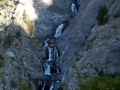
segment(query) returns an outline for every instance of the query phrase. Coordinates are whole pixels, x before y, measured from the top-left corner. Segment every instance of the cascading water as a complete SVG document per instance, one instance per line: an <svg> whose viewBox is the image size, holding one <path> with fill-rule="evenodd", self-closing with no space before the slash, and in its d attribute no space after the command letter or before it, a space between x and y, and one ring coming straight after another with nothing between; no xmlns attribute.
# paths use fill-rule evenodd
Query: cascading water
<svg viewBox="0 0 120 90"><path fill-rule="evenodd" d="M62 33L63 27L64 29L64 24L61 24L57 27L56 32L54 36L55 37L59 37Z"/></svg>
<svg viewBox="0 0 120 90"><path fill-rule="evenodd" d="M73 14L77 14L78 13L77 4L74 2L72 2L71 5L71 10Z"/></svg>
<svg viewBox="0 0 120 90"><path fill-rule="evenodd" d="M48 62L44 62L43 66L44 68L45 75L51 75L50 68L50 64L49 66Z"/></svg>
<svg viewBox="0 0 120 90"><path fill-rule="evenodd" d="M43 86L42 89L43 90L45 90L46 81L45 81Z"/></svg>
<svg viewBox="0 0 120 90"><path fill-rule="evenodd" d="M54 59L54 49L50 47L48 47L49 57L47 61L55 60Z"/></svg>
<svg viewBox="0 0 120 90"><path fill-rule="evenodd" d="M54 48L54 59L57 59L59 57L58 50L55 46Z"/></svg>
<svg viewBox="0 0 120 90"><path fill-rule="evenodd" d="M48 39L44 41L45 45L45 47L48 47L50 45L48 43L49 39Z"/></svg>
<svg viewBox="0 0 120 90"><path fill-rule="evenodd" d="M54 86L54 84L53 81L50 87L50 90L53 90Z"/></svg>
<svg viewBox="0 0 120 90"><path fill-rule="evenodd" d="M51 82L47 82L47 79L44 83L44 85L43 85L41 90L53 90L54 88L54 86L56 82L59 82L59 80L55 80L57 81L55 82L54 77L53 77L52 76L53 72L55 74L56 72L56 74L60 73L60 69L56 67L56 66L51 63L59 57L58 50L54 43L51 44L49 41L51 39L48 39L44 41L45 45L45 47L48 53L47 52L48 56L47 60L44 61L43 66L45 75L51 76L52 78L50 80L53 80ZM66 28L68 25L68 21L67 23L65 22L59 25L58 26L55 33L54 37L56 38L60 36ZM76 3L77 2L72 2L71 5L71 9L72 13L76 15L78 12L78 7Z"/></svg>

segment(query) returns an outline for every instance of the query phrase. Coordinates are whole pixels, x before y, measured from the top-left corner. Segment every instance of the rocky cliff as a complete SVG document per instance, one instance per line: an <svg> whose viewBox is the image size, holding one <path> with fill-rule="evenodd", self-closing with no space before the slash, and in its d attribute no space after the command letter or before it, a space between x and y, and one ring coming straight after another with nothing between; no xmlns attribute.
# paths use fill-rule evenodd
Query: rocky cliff
<svg viewBox="0 0 120 90"><path fill-rule="evenodd" d="M0 0L0 59L0 90L36 90L37 86L43 83L41 82L47 79L48 80L51 78L59 78L60 82L56 85L54 89L56 90L61 88L65 90L75 90L82 79L83 80L98 75L98 71L103 70L104 74L113 75L120 71L120 35L119 37L120 31L120 0L74 0L77 4L79 7L77 15L75 15L71 12L70 5L73 1L73 0ZM59 51L60 55L58 59L54 63L61 69L61 74L57 76L52 76L50 77L45 75L42 64L45 60L46 56L45 53L44 42L47 38L51 39L50 43L55 43ZM98 14L99 7L103 5L107 6L108 12L108 18L107 22L103 25L99 25L96 18ZM55 33L57 26L64 22L69 22L67 27L62 34L62 35L56 38L52 38Z"/></svg>

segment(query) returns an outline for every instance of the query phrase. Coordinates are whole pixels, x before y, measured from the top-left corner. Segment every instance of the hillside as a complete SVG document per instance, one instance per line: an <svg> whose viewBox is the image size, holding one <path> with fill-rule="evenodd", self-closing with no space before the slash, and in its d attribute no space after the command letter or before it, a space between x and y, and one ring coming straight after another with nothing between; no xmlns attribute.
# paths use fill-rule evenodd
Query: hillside
<svg viewBox="0 0 120 90"><path fill-rule="evenodd" d="M80 88L79 85L80 83L85 81L92 77L100 75L101 73L105 75L115 76L120 70L120 0L74 0L78 7L78 11L77 14L72 13L70 6L72 4L73 0L4 0L0 0L0 90L47 90L44 85L47 83L50 86L48 90L56 90L75 90ZM101 25L99 24L99 20L97 20L97 16L99 15L99 11L101 6L105 6L107 9L107 15L103 15L106 21ZM61 23L65 23L64 31L60 35L55 37L55 32L60 24L59 30L62 26ZM45 70L50 66L50 72Z"/></svg>

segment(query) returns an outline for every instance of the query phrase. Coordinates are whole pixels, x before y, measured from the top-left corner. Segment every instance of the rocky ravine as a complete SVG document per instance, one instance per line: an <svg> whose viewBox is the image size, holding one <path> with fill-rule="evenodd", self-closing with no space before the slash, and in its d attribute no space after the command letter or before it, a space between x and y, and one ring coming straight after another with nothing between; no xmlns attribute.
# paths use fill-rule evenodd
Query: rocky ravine
<svg viewBox="0 0 120 90"><path fill-rule="evenodd" d="M100 70L103 69L104 73L109 74L113 74L120 71L120 64L119 66L120 60L120 41L119 43L120 38L119 33L120 35L120 17L114 17L115 13L120 10L120 1L118 0L77 0L79 6L80 5L78 14L75 16L73 16L69 7L72 0L48 0L50 1L44 0L5 0L1 0L0 13L0 19L1 17L0 26L0 83L0 90L21 90L26 88L26 90L31 90L27 84L31 85L33 90L35 90L36 86L41 83L41 79L43 80L47 78L43 73L42 62L42 58L45 58L44 45L43 41L53 36L55 32L56 27L61 23L65 21L69 21L69 24L67 28L60 37L57 38L56 41L58 48L60 51L60 56L57 61L57 63L60 67L62 72L61 75L61 81L59 86L54 88L57 89L60 85L64 89L68 88L68 90L75 90L78 86L78 79L75 77L86 75L91 76L98 75L94 68L96 67ZM99 6L105 4L109 10L108 12L109 16L108 22L104 25L100 26L97 25L96 15L97 17ZM38 80L36 85L36 79ZM34 29L34 34L33 32Z"/></svg>

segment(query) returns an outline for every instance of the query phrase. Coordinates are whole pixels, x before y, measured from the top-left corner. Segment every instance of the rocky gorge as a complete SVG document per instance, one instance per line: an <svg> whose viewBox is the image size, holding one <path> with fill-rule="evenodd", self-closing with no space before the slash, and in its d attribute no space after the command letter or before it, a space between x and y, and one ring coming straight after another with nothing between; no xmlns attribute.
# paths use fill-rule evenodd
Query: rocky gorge
<svg viewBox="0 0 120 90"><path fill-rule="evenodd" d="M79 88L79 83L86 80L91 77L98 76L100 71L107 75L113 75L120 71L120 0L0 0L0 90L61 90L75 90ZM99 25L99 23L96 18L99 13L100 6L106 5L108 10L107 21L103 25ZM78 6L77 9L78 11L74 13L71 9L73 1ZM45 88L45 85L50 88ZM60 28L63 31L59 31ZM58 29L59 33L56 33Z"/></svg>

